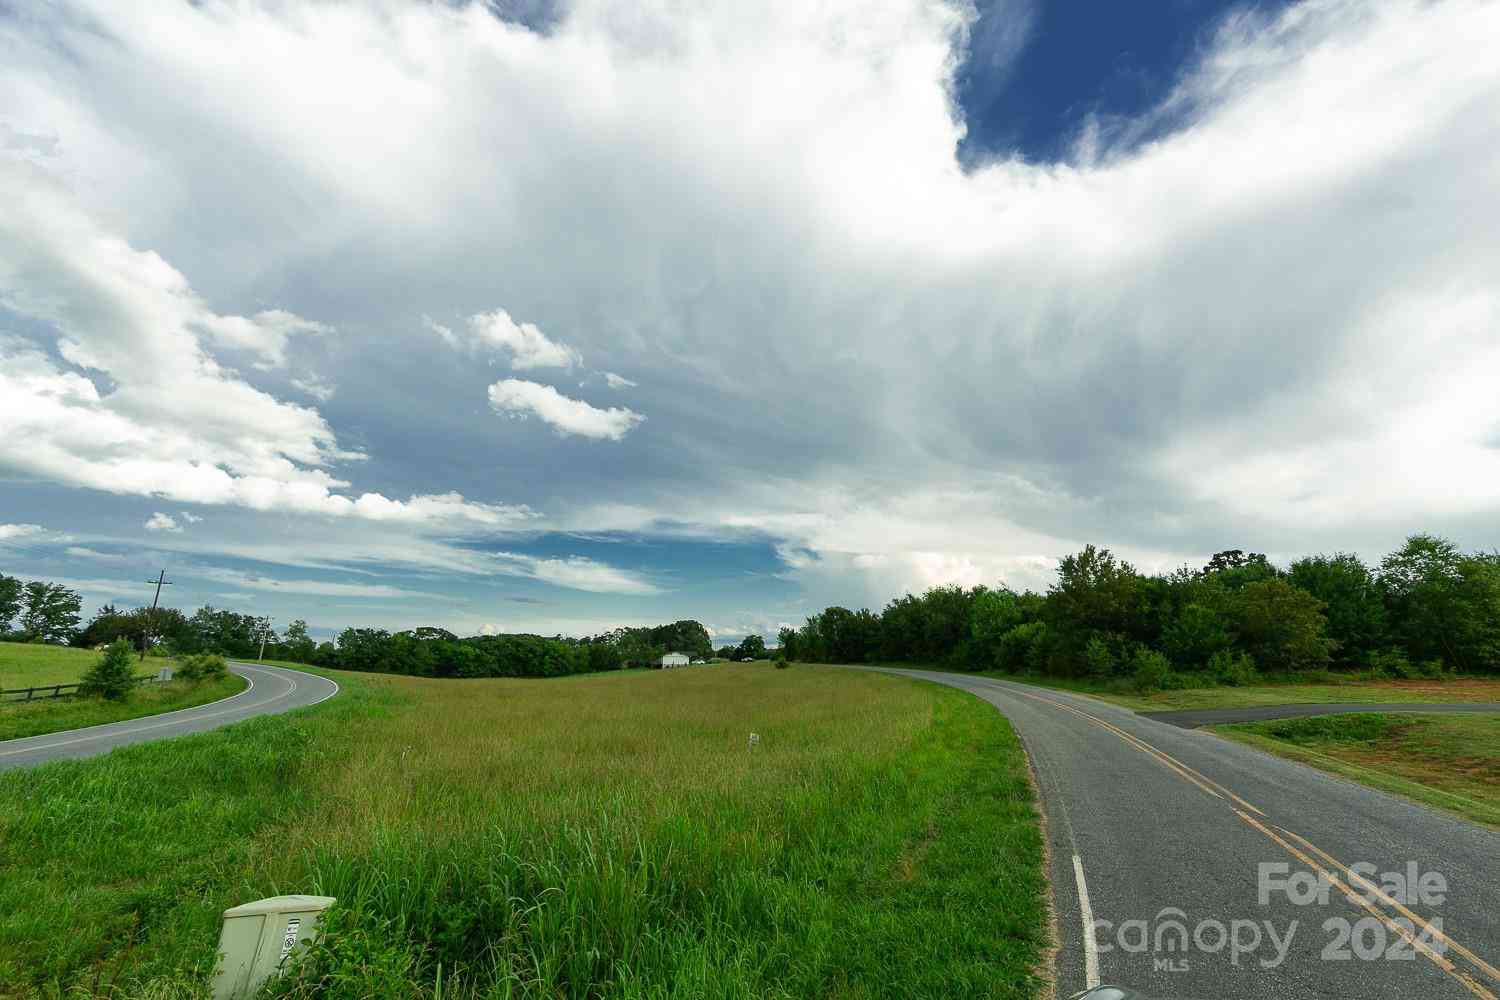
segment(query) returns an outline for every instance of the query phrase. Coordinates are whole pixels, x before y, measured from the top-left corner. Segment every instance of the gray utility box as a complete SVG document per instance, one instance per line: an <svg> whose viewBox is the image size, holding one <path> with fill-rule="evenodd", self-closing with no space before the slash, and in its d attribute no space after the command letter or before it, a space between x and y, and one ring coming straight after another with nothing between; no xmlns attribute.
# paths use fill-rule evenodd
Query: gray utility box
<svg viewBox="0 0 1500 1000"><path fill-rule="evenodd" d="M332 896L286 895L259 900L226 910L218 951L220 955L213 986L213 1000L250 997L270 977L279 973L290 956L315 937L322 913L336 901Z"/></svg>

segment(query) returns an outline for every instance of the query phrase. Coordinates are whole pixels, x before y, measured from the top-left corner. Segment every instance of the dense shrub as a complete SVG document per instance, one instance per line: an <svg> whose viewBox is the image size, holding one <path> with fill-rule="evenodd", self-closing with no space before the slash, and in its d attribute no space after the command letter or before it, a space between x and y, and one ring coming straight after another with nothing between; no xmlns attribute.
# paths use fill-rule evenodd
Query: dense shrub
<svg viewBox="0 0 1500 1000"><path fill-rule="evenodd" d="M118 638L106 648L101 658L82 678L79 690L80 695L100 697L112 700L126 699L137 684L133 661L133 651L128 641Z"/></svg>
<svg viewBox="0 0 1500 1000"><path fill-rule="evenodd" d="M1395 648L1372 651L1366 658L1366 663L1369 670L1374 676L1401 679L1415 677L1416 673L1407 655L1403 650Z"/></svg>
<svg viewBox="0 0 1500 1000"><path fill-rule="evenodd" d="M1170 662L1162 654L1141 646L1131 659L1133 684L1137 691L1145 693L1175 686Z"/></svg>
<svg viewBox="0 0 1500 1000"><path fill-rule="evenodd" d="M179 657L173 676L179 679L191 681L222 679L228 672L225 658L215 653L202 653Z"/></svg>
<svg viewBox="0 0 1500 1000"><path fill-rule="evenodd" d="M1214 653L1209 659L1206 672L1209 679L1215 683L1233 687L1246 686L1253 686L1261 680L1252 659L1245 653L1226 649Z"/></svg>

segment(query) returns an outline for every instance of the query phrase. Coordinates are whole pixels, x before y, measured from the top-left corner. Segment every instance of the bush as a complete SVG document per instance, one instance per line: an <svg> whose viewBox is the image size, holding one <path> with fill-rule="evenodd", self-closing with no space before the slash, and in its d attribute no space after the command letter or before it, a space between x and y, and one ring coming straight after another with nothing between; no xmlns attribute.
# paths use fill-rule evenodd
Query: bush
<svg viewBox="0 0 1500 1000"><path fill-rule="evenodd" d="M1208 673L1215 683L1233 687L1250 686L1260 681L1260 676L1256 670L1252 659L1246 653L1230 650L1221 650L1210 657L1207 666Z"/></svg>
<svg viewBox="0 0 1500 1000"><path fill-rule="evenodd" d="M1434 659L1424 660L1416 669L1418 676L1424 679L1442 679L1446 674L1444 663L1441 659Z"/></svg>
<svg viewBox="0 0 1500 1000"><path fill-rule="evenodd" d="M1399 648L1373 651L1368 657L1368 667L1372 674L1381 677L1404 679L1415 677L1416 673L1405 652Z"/></svg>
<svg viewBox="0 0 1500 1000"><path fill-rule="evenodd" d="M1137 691L1143 693L1160 690L1173 685L1174 679L1170 663L1163 655L1153 650L1143 647L1137 650L1132 658L1133 676L1134 685Z"/></svg>
<svg viewBox="0 0 1500 1000"><path fill-rule="evenodd" d="M106 648L100 661L83 676L79 690L80 695L101 697L112 700L124 700L137 683L132 661L133 649L126 639L118 639Z"/></svg>
<svg viewBox="0 0 1500 1000"><path fill-rule="evenodd" d="M1116 658L1108 642L1100 636L1095 636L1090 638L1085 647L1084 652L1087 674L1093 677L1109 677L1115 673L1116 665Z"/></svg>
<svg viewBox="0 0 1500 1000"><path fill-rule="evenodd" d="M185 656L179 659L174 674L175 678L194 682L202 680L220 679L227 675L227 663L221 655L213 653L204 653Z"/></svg>

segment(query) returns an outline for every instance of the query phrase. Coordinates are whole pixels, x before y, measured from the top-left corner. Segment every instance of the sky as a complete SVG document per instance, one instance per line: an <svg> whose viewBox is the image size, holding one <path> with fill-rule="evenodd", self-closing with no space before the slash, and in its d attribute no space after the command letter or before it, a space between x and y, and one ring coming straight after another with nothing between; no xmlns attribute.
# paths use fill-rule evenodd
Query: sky
<svg viewBox="0 0 1500 1000"><path fill-rule="evenodd" d="M367 2L0 2L0 573L65 582L96 606L148 602L158 570L173 581L163 601L307 620L320 638L349 625L574 634L694 617L725 641L798 621L827 605L870 606L943 582L1045 588L1059 557L1093 541L1155 572L1238 547L1278 559L1346 549L1376 560L1415 530L1440 531L1471 550L1500 546L1500 5L1472 0L1322 0L1249 6L1186 0L1149 4L956 0Z"/></svg>

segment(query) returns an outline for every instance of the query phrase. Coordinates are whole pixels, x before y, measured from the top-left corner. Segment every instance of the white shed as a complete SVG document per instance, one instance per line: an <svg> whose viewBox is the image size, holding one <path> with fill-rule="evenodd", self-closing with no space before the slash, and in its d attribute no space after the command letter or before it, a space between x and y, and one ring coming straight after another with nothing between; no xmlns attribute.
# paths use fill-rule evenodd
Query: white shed
<svg viewBox="0 0 1500 1000"><path fill-rule="evenodd" d="M669 652L660 657L658 664L660 668L664 668L687 665L690 663L690 657L686 654L679 652Z"/></svg>

